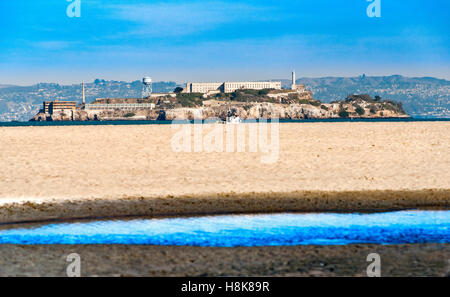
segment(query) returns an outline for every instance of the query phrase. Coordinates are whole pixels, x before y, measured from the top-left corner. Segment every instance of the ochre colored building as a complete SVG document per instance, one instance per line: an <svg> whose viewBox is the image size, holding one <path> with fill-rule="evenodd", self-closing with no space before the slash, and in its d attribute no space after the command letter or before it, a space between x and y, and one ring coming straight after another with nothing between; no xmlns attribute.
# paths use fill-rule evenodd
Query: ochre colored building
<svg viewBox="0 0 450 297"><path fill-rule="evenodd" d="M78 104L74 101L61 101L55 100L53 101L47 101L43 103L43 107L44 113L49 114L53 114L57 112L60 112L70 110L76 110L76 105Z"/></svg>

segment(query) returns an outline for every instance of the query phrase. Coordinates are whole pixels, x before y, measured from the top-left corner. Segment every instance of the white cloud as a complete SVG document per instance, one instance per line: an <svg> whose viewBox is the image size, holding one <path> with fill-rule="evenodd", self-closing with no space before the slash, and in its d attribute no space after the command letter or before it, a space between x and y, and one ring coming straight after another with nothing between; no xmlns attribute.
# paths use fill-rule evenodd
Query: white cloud
<svg viewBox="0 0 450 297"><path fill-rule="evenodd" d="M33 43L33 46L40 49L47 50L62 50L70 48L74 43L75 42L63 41L40 41L42 42L37 42Z"/></svg>
<svg viewBox="0 0 450 297"><path fill-rule="evenodd" d="M196 2L182 4L166 3L123 5L112 5L108 7L112 12L111 18L137 23L140 27L130 34L143 34L153 36L181 36L212 29L224 24L234 23L239 20L244 21L267 21L276 19L276 8L264 6L255 6L239 3L213 2Z"/></svg>

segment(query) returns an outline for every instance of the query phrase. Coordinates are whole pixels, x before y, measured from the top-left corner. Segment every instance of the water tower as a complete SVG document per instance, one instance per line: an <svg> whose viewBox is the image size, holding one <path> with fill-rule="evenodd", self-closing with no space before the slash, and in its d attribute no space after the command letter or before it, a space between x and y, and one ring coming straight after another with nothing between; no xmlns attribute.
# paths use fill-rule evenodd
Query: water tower
<svg viewBox="0 0 450 297"><path fill-rule="evenodd" d="M144 77L142 81L143 83L142 98L146 98L151 96L152 92L152 79L149 77Z"/></svg>

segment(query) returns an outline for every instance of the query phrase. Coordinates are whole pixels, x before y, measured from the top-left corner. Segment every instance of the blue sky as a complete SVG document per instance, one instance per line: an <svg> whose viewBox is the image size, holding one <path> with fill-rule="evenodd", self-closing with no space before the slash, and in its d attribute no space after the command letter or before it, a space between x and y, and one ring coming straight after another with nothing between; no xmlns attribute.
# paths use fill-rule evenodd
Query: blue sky
<svg viewBox="0 0 450 297"><path fill-rule="evenodd" d="M402 74L408 76L431 76L450 79L449 0L381 0L381 18L368 18L366 8L370 3L365 0L277 0L205 1L81 0L81 18L68 18L66 8L71 3L64 0L0 0L0 84L16 84L23 85L40 82L77 83L98 78L132 81L149 74L154 80L197 81L254 80L276 78L288 78L293 68L299 77L378 75Z"/></svg>

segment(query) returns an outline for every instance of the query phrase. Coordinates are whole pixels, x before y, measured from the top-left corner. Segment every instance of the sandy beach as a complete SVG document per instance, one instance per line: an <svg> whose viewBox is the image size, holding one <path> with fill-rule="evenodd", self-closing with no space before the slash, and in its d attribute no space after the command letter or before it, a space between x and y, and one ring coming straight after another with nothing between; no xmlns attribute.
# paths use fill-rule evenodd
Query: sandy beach
<svg viewBox="0 0 450 297"><path fill-rule="evenodd" d="M0 206L0 222L23 221L56 218L135 215L150 215L239 212L316 211L325 210L381 210L423 207L449 207L450 200L450 122L391 122L387 123L309 123L279 124L279 156L274 164L261 163L262 152L231 152L209 153L175 152L170 143L176 132L168 125L118 126L0 127Z"/></svg>
<svg viewBox="0 0 450 297"><path fill-rule="evenodd" d="M152 217L198 214L303 211L381 211L411 208L449 208L450 201L450 122L392 123L329 123L283 124L279 125L279 154L277 162L268 165L261 162L262 152L206 153L179 153L172 149L171 142L174 132L170 126L77 126L0 128L0 222L5 223L55 219L140 215ZM314 246L222 248L99 245L95 246L32 246L0 245L0 276L65 276L66 256L73 252L80 253L83 262L82 274L86 276L365 276L366 256L375 251L383 257L383 276L445 276L449 274L448 258L449 244L381 245L362 244L343 246ZM1 229L15 227L6 223Z"/></svg>

